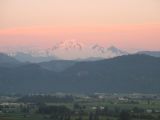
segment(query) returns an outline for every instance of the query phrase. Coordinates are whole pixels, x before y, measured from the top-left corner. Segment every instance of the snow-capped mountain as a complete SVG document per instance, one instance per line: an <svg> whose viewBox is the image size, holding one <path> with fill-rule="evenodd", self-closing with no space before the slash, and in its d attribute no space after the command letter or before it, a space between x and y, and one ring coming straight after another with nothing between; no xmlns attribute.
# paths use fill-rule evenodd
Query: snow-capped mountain
<svg viewBox="0 0 160 120"><path fill-rule="evenodd" d="M114 46L109 46L111 47L107 48L107 51L110 52L116 56L118 56L128 54L127 52L120 50L122 49L117 48Z"/></svg>
<svg viewBox="0 0 160 120"><path fill-rule="evenodd" d="M12 56L21 61L38 62L40 62L58 59L71 60L90 60L91 57L93 60L97 60L101 59L110 58L114 57L128 54L128 53L114 46L107 47L97 44L85 44L76 40L72 39L74 40L68 40L62 41L56 44L51 47L46 49L38 48L30 48L19 51L14 52L11 54L8 55ZM10 50L13 51L15 50Z"/></svg>
<svg viewBox="0 0 160 120"><path fill-rule="evenodd" d="M82 59L93 58L91 57L96 58L108 58L124 55L128 53L126 52L125 52L113 46L109 47L105 47L98 44L90 45L86 45L82 43L77 41L78 40L66 40L61 42L60 42L54 46L53 46L52 50L53 54L59 57L59 58L66 59Z"/></svg>
<svg viewBox="0 0 160 120"><path fill-rule="evenodd" d="M94 45L90 48L95 52L93 53L98 54L98 57L109 58L119 56L128 54L128 53L119 49L114 46L111 46L107 48L108 47L104 47L97 44Z"/></svg>
<svg viewBox="0 0 160 120"><path fill-rule="evenodd" d="M102 53L105 53L105 48L97 44L93 45L91 48L94 50L96 50Z"/></svg>
<svg viewBox="0 0 160 120"><path fill-rule="evenodd" d="M71 59L84 58L85 56L86 45L85 47L84 44L80 42L77 42L79 41L72 39L74 40L67 40L60 42L57 44L53 46L52 50L53 54L59 57L59 58L66 59Z"/></svg>
<svg viewBox="0 0 160 120"><path fill-rule="evenodd" d="M55 51L59 49L64 50L68 50L66 51L73 50L82 50L83 48L83 44L73 39L74 40L66 40L59 43L52 48L53 51Z"/></svg>

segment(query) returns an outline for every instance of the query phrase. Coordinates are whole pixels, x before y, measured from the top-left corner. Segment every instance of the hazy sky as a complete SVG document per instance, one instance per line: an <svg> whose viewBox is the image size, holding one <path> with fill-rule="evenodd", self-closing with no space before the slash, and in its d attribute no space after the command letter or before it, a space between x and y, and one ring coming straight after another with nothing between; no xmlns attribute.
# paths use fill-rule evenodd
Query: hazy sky
<svg viewBox="0 0 160 120"><path fill-rule="evenodd" d="M160 50L160 0L0 0L0 47L21 46L36 46L44 48L50 47L59 41L65 40L74 39L85 42L88 44L98 43L104 46L114 45L121 48L129 50L135 49L154 50Z"/></svg>

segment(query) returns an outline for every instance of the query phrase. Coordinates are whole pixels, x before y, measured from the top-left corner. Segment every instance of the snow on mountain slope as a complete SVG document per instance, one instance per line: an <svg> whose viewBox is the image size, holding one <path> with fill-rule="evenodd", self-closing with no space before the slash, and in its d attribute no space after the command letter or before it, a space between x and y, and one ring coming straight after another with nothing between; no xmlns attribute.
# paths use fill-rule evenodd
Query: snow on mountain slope
<svg viewBox="0 0 160 120"><path fill-rule="evenodd" d="M56 44L51 47L46 49L40 48L33 48L23 49L19 51L9 50L13 53L8 55L16 58L21 61L37 62L41 62L58 59L71 60L79 60L77 59L84 60L90 58L94 58L96 61L97 57L98 59L102 58L102 59L106 58L110 58L114 57L128 54L128 53L114 46L107 47L97 44L85 44L76 40L72 39L73 40L68 40L62 41Z"/></svg>
<svg viewBox="0 0 160 120"><path fill-rule="evenodd" d="M54 54L60 58L64 59L68 59L68 60L72 59L83 58L85 57L85 53L86 47L84 44L73 39L74 40L66 40L61 42L54 46L53 45L52 51Z"/></svg>
<svg viewBox="0 0 160 120"><path fill-rule="evenodd" d="M66 40L59 43L52 48L53 51L60 49L63 50L68 50L66 51L73 50L82 50L83 48L83 44L73 39L74 40Z"/></svg>
<svg viewBox="0 0 160 120"><path fill-rule="evenodd" d="M97 44L93 45L91 48L94 52L94 56L95 54L99 57L108 58L119 56L128 54L128 53L119 49L114 46L111 46L107 48L108 47L104 47ZM96 57L95 55L94 57Z"/></svg>
<svg viewBox="0 0 160 120"><path fill-rule="evenodd" d="M54 54L60 58L65 59L83 59L92 57L97 58L95 57L100 58L108 58L124 55L128 53L126 52L125 52L113 46L107 48L97 44L91 45L86 45L82 43L77 41L78 40L67 40L63 41L54 46L52 49L53 54Z"/></svg>

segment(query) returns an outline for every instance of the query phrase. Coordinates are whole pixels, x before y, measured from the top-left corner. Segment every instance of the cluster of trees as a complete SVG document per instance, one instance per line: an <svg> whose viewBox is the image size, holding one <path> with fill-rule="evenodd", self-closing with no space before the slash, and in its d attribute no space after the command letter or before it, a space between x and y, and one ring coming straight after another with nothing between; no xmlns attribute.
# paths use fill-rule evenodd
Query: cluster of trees
<svg viewBox="0 0 160 120"><path fill-rule="evenodd" d="M38 113L43 114L51 115L50 116L50 118L54 120L70 120L72 112L71 111L71 110L64 106L44 106L46 105L39 107L38 112Z"/></svg>
<svg viewBox="0 0 160 120"><path fill-rule="evenodd" d="M72 120L74 117L74 120L84 120L84 115L86 120L86 116L88 120L101 120L101 118L102 116L108 118L108 117L110 113L109 114L107 106L104 110L97 109L94 111L87 112L82 108L86 108L83 106L80 107L79 105L75 104L74 109L72 110L68 108L65 106L48 106L46 105L40 106L37 112L44 115L45 117L45 115L49 115L50 120L51 119L58 120ZM129 112L125 111L120 111L122 112L117 113L116 117L120 119L118 120L130 120L131 116L130 116Z"/></svg>
<svg viewBox="0 0 160 120"><path fill-rule="evenodd" d="M117 120L125 120L140 119L149 120L153 119L154 120L158 120L160 119L160 115L150 114L145 113L143 109L135 107L135 108L128 110L122 110L122 109L117 107L113 108L104 107L104 109L99 108L101 107L97 107L97 109L92 110L88 110L88 107L84 105L74 104L73 109L71 109L66 106L50 106L45 104L39 103L41 104L36 104L36 106L28 105L30 106L21 106L18 108L21 112L25 114L26 115L31 113L29 112L35 110L34 114L35 113L37 113L43 115L45 119L46 118L56 120L98 120L105 119L109 120L109 118L117 118ZM8 106L0 106L0 111L6 110L11 108Z"/></svg>
<svg viewBox="0 0 160 120"><path fill-rule="evenodd" d="M7 106L9 105L5 106L0 105L0 111L6 111L11 110L17 112L17 110L25 114L36 113L40 114L49 119L58 120L98 120L105 119L109 120L109 118L117 118L117 120L125 120L140 119L149 120L151 119L158 120L160 119L160 115L157 114L159 113L154 112L150 113L146 113L146 110L143 108L135 107L131 109L125 109L125 110L120 107L106 107L108 106L102 107L94 107L97 109L92 109L84 104L79 104L78 102L74 104L73 103L73 108L71 109L66 106L58 106L60 105L50 106L45 104L46 101L51 102L61 99L61 102L69 102L73 101L73 97L72 96L68 96L57 98L59 97L53 96L26 96L19 99L19 101L27 102L26 103L25 105L17 107ZM35 102L37 103L35 104L28 104L28 102L34 103ZM46 100L45 101L45 102L42 101Z"/></svg>

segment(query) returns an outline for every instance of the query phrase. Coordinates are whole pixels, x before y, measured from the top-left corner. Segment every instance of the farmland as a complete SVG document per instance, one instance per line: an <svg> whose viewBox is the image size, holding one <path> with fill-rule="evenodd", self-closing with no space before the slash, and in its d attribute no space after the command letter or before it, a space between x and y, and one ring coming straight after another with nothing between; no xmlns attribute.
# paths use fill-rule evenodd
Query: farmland
<svg viewBox="0 0 160 120"><path fill-rule="evenodd" d="M160 118L160 99L159 95L155 94L113 94L97 93L88 95L76 94L62 94L57 93L59 94L52 94L44 95L46 94L27 95L23 95L1 96L0 99L0 120L159 120Z"/></svg>

